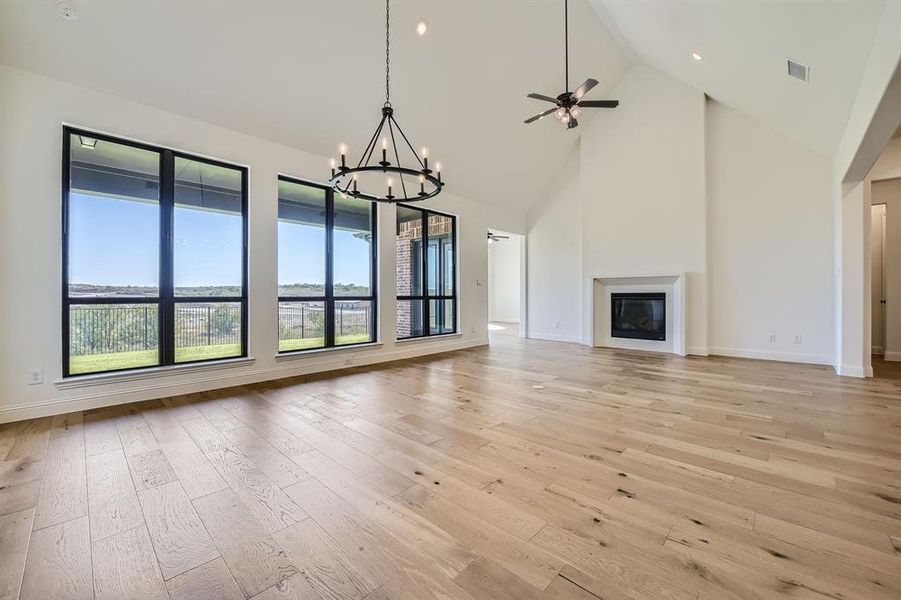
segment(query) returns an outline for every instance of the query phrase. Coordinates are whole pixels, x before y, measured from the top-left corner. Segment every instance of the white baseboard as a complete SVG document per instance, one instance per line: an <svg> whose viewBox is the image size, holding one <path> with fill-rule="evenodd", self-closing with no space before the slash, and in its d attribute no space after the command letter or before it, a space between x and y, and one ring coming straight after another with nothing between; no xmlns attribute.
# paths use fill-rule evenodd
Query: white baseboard
<svg viewBox="0 0 901 600"><path fill-rule="evenodd" d="M573 335L550 333L530 331L528 333L528 338L541 340L562 342L575 343L581 343L581 337L578 335Z"/></svg>
<svg viewBox="0 0 901 600"><path fill-rule="evenodd" d="M465 340L459 339L435 341L431 343L397 347L393 350L354 355L353 361L349 364L347 354L293 361L289 364L281 363L277 367L252 370L223 369L215 372L204 373L188 382L182 380L160 383L150 379L146 385L112 390L96 385L91 387L91 392L79 396L0 407L0 423L16 421L147 400L262 382L289 377L350 368L487 345L488 337Z"/></svg>
<svg viewBox="0 0 901 600"><path fill-rule="evenodd" d="M835 368L835 373L841 376L860 378L871 377L873 376L872 367L865 367L861 365L840 365Z"/></svg>
<svg viewBox="0 0 901 600"><path fill-rule="evenodd" d="M774 351L765 351L746 349L719 347L711 347L708 352L713 355L776 361L783 362L790 362L808 364L812 364L833 365L833 357L830 355L821 355Z"/></svg>
<svg viewBox="0 0 901 600"><path fill-rule="evenodd" d="M688 355L703 356L709 356L709 349L706 347L689 347L685 348Z"/></svg>
<svg viewBox="0 0 901 600"><path fill-rule="evenodd" d="M901 352L889 351L885 351L883 355L884 360L888 361L897 362L901 361Z"/></svg>
<svg viewBox="0 0 901 600"><path fill-rule="evenodd" d="M874 354L879 355L883 355L884 353L884 347L882 346L872 346L871 349L871 353Z"/></svg>

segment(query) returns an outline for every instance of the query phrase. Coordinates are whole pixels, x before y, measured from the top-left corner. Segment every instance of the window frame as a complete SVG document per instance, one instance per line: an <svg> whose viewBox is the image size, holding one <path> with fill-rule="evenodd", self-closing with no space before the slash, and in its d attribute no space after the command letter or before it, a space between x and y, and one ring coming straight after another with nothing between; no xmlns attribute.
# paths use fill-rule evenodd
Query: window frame
<svg viewBox="0 0 901 600"><path fill-rule="evenodd" d="M248 187L249 171L247 167L181 151L68 125L62 125L62 209L61 213L62 239L61 268L62 300L62 376L66 378L174 367L204 363L212 363L248 357ZM81 297L73 299L69 294L69 213L71 186L71 136L85 136L99 140L153 152L159 154L159 270L157 297ZM175 165L176 157L239 171L241 175L242 260L241 269L241 296L176 296L174 286ZM70 306L86 304L154 304L158 311L158 359L157 364L74 374L70 373ZM197 303L202 302L239 303L241 316L240 353L233 356L175 362L175 307L177 303Z"/></svg>
<svg viewBox="0 0 901 600"><path fill-rule="evenodd" d="M324 296L284 296L278 293L276 308L283 302L322 302L324 306L324 342L322 346L296 350L281 350L278 338L276 342L279 356L285 356L360 346L378 342L378 295L377 291L378 239L378 212L375 205L370 205L370 229L372 238L370 244L370 296L335 296L334 291L334 224L335 218L334 189L325 184L278 173L277 181L320 189L325 193L325 269ZM371 306L370 340L346 344L335 344L335 303L342 301L369 301ZM276 285L281 285L277 280ZM278 256L277 261L282 259Z"/></svg>
<svg viewBox="0 0 901 600"><path fill-rule="evenodd" d="M459 244L457 224L458 220L456 215L450 214L435 210L406 204L398 203L397 207L420 212L423 235L419 243L421 248L421 260L419 282L420 294L404 295L397 295L395 299L398 303L402 301L420 301L422 305L422 334L399 337L395 330L395 337L399 341L459 334L459 285L458 248ZM449 218L452 224L450 237L453 241L452 253L453 259L453 294L437 294L433 295L429 293L429 272L428 265L429 243L428 220L431 215ZM448 300L453 301L453 331L431 333L431 300L441 301ZM437 262L435 276L436 288L440 289L443 285L446 265L442 259L442 250L439 246L436 250ZM395 245L397 237L395 218ZM397 276L397 267L395 267L395 279Z"/></svg>

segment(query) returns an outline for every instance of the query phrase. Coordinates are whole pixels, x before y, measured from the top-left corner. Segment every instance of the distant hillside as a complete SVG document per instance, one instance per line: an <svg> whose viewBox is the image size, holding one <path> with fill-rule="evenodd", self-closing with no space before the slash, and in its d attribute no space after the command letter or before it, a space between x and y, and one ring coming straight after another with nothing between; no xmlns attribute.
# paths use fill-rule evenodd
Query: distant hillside
<svg viewBox="0 0 901 600"><path fill-rule="evenodd" d="M119 286L84 284L75 284L69 285L70 297L158 297L158 288L150 286ZM236 297L241 295L241 289L237 286L184 286L176 288L176 296L211 297ZM279 296L324 296L324 286L318 284L304 283L295 283L279 286ZM334 288L335 296L367 296L370 288L353 284L335 283Z"/></svg>

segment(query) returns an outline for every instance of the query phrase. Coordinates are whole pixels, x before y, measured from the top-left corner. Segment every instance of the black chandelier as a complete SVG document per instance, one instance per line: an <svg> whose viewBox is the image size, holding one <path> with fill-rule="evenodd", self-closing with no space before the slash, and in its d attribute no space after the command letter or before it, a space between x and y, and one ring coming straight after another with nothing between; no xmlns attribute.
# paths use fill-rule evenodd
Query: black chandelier
<svg viewBox="0 0 901 600"><path fill-rule="evenodd" d="M425 200L438 195L443 187L440 163L435 163L434 170L429 168L428 151L424 146L418 154L394 117L394 111L390 102L390 0L386 0L386 37L385 70L386 99L381 111L382 117L355 167L347 165L347 148L343 143L340 147L340 165L332 158L329 185L338 192L356 198L379 202L409 202ZM380 174L387 175L385 186L387 193L383 195L363 190L367 187L362 180L367 179L372 190L372 178ZM381 160L375 163L370 162L381 138ZM400 153L412 155L414 161L408 161L413 166L403 166ZM398 147L398 137L404 142ZM405 176L414 181L405 181Z"/></svg>

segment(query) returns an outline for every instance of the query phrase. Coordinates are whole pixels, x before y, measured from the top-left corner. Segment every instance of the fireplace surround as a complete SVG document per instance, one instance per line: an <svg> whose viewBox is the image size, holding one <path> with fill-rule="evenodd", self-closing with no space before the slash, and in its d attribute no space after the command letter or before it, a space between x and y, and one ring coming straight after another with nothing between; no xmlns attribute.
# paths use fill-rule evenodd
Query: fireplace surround
<svg viewBox="0 0 901 600"><path fill-rule="evenodd" d="M588 277L590 294L587 299L591 308L589 312L590 321L586 332L592 346L671 353L683 356L686 354L686 306L685 273L661 274L599 274ZM657 336L651 339L634 337L617 337L612 335L613 315L613 294L625 294L631 296L646 294L664 295L663 310L665 311L664 340Z"/></svg>

